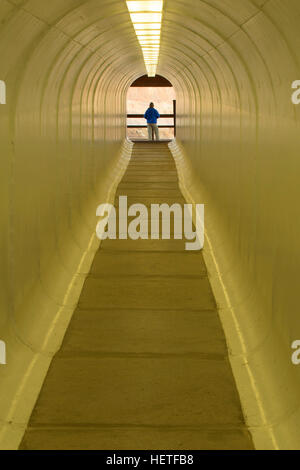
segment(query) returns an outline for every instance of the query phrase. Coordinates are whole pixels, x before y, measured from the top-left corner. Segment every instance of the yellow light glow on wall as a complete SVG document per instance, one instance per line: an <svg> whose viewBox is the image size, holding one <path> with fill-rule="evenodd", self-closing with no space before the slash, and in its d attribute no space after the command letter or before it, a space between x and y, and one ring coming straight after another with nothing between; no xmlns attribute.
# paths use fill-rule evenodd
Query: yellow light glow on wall
<svg viewBox="0 0 300 470"><path fill-rule="evenodd" d="M126 1L130 15L138 40L141 46L147 71L149 77L155 76L157 67L160 49L161 26L162 20L163 0L152 0L132 1Z"/></svg>

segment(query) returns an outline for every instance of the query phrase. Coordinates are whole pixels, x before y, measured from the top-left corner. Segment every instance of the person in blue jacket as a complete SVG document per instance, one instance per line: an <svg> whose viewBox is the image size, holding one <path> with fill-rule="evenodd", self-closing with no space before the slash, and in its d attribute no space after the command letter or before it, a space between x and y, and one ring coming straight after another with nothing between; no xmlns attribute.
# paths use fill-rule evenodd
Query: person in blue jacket
<svg viewBox="0 0 300 470"><path fill-rule="evenodd" d="M150 103L149 107L145 113L144 117L147 121L148 132L148 136L149 140L154 140L154 132L157 142L159 139L159 131L157 123L157 119L160 118L160 114L158 112L154 107L154 103Z"/></svg>

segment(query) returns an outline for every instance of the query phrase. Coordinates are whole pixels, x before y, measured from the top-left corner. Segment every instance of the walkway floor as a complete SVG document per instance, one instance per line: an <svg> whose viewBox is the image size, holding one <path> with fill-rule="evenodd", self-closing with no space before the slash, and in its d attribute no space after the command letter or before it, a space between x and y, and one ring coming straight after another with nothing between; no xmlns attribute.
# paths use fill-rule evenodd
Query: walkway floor
<svg viewBox="0 0 300 470"><path fill-rule="evenodd" d="M253 444L245 425L238 396L227 355L226 343L201 252L186 252L182 240L107 240L102 243L85 284L77 307L60 351L53 360L20 449L102 449L106 450L163 449L253 449ZM128 205L139 202L148 206L152 203L184 203L178 184L174 162L166 144L135 143L132 159L117 192L116 202L120 195L128 195Z"/></svg>

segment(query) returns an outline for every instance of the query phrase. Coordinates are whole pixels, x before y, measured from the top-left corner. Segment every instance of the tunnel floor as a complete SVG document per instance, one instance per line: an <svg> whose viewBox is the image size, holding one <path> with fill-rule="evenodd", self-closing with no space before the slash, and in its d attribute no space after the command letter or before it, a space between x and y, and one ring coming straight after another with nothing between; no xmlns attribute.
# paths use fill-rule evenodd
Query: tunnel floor
<svg viewBox="0 0 300 470"><path fill-rule="evenodd" d="M148 450L195 449L253 449L251 437L245 425L240 403L228 358L226 343L201 251L185 251L184 240L128 240L104 240L95 258L61 348L54 358L34 409L20 448L29 450L58 449ZM131 162L116 192L116 208L120 195L128 195L128 204L143 203L148 207L153 203L185 203L179 188L175 164L166 143L135 143Z"/></svg>

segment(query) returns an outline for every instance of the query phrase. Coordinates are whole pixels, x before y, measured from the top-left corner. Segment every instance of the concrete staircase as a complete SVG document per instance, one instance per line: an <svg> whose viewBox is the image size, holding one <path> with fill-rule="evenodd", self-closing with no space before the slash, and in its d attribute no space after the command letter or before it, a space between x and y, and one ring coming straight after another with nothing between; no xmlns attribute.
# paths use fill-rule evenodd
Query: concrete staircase
<svg viewBox="0 0 300 470"><path fill-rule="evenodd" d="M35 407L20 449L253 449L252 441L244 422L238 395L227 356L226 343L201 252L186 252L184 240L129 240L106 240L102 242L84 286L79 303L68 329L60 352L55 356ZM129 204L142 203L149 207L153 203L184 203L178 184L176 168L167 145L163 143L135 143L131 162L116 194L116 208L120 195L127 195Z"/></svg>

